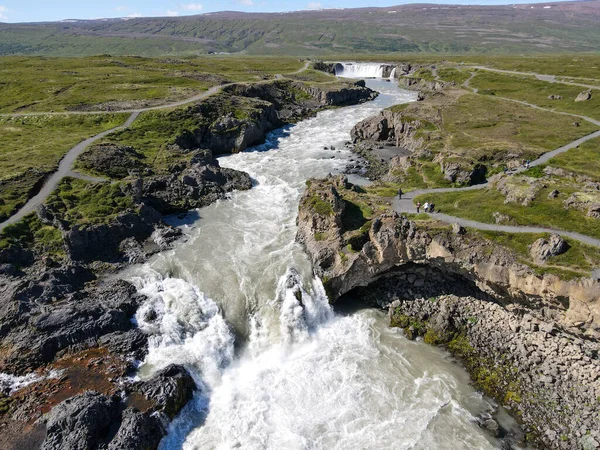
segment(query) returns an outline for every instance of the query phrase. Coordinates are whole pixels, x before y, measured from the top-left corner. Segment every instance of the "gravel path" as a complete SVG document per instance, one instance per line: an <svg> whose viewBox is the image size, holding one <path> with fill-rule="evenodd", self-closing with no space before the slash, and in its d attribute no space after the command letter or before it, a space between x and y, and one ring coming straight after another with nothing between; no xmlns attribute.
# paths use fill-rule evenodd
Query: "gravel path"
<svg viewBox="0 0 600 450"><path fill-rule="evenodd" d="M535 73L531 72L524 72L496 69L483 66L472 66L469 68L476 69L485 70L494 72L510 74L516 75L533 76L537 78L538 80L553 83L559 83L569 85L577 86L589 89L600 89L600 86L596 85L591 85L560 80L556 76L552 75L548 75Z"/></svg>
<svg viewBox="0 0 600 450"><path fill-rule="evenodd" d="M595 246L600 247L600 240L578 233L542 227L528 226L508 226L491 224L464 219L449 215L440 213L433 213L432 217L441 221L449 223L457 223L462 226L469 227L481 230L487 230L500 231L512 233L556 233L561 235L570 237L584 243ZM424 189L416 190L403 194L401 199L395 198L392 203L394 210L400 213L417 213L416 207L413 200L418 196L426 194L433 194L483 189L489 187L489 180L488 182L463 188L444 188ZM530 163L531 167L545 163L553 157L569 150L577 147L588 140L600 137L600 130L589 135L585 136L555 150L544 154L539 158ZM510 173L515 174L522 172L527 169L522 167Z"/></svg>
<svg viewBox="0 0 600 450"><path fill-rule="evenodd" d="M35 211L36 208L45 201L64 177L68 176L94 182L103 182L107 179L93 177L73 172L72 167L75 161L86 149L91 144L115 132L129 127L143 111L159 110L178 107L204 99L221 91L223 88L240 83L230 83L224 85L216 86L203 93L181 101L160 106L132 110L110 111L110 113L131 113L126 122L122 125L100 133L78 144L69 150L61 160L57 171L52 174L47 180L37 195L33 197L16 213L4 222L0 223L0 232L7 226L15 223L19 221L27 215ZM47 113L13 114L9 116L22 116L56 114L100 114L103 112L70 112L66 113ZM293 74L300 73L308 69L310 62L306 62L304 66ZM278 79L284 78L280 75L274 77ZM272 80L266 80L258 83L266 83Z"/></svg>

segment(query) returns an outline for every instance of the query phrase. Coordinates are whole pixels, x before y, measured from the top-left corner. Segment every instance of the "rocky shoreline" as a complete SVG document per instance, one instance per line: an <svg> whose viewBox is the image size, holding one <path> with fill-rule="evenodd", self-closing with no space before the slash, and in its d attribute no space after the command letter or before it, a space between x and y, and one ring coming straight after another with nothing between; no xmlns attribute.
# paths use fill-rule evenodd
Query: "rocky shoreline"
<svg viewBox="0 0 600 450"><path fill-rule="evenodd" d="M311 180L300 204L297 239L305 248L332 301L343 301L345 295L360 298L379 308L390 309L391 325L402 327L410 338L422 336L427 343L444 346L462 360L478 388L509 409L522 426L528 443L545 448L573 449L597 448L599 441L600 419L597 414L600 391L599 338L600 334L599 281L591 278L565 281L554 275L538 275L509 251L456 227L442 226L427 228L391 212L380 213L368 221L357 217L360 206L357 201L360 190L339 176L321 180Z"/></svg>
<svg viewBox="0 0 600 450"><path fill-rule="evenodd" d="M77 211L70 210L73 197L54 196L32 216L5 231L0 252L0 422L3 431L0 441L1 449L156 449L170 422L193 395L197 387L184 367L170 366L146 381L133 381L129 378L148 351L147 338L133 323L132 318L145 299L130 283L110 276L129 264L142 262L155 253L170 248L182 235L181 231L164 223L162 216L205 206L225 197L230 191L251 189L252 181L246 173L220 167L213 155L241 151L249 146L263 142L268 132L311 115L324 108L371 100L377 94L360 83L347 83L320 89L282 81L273 83L231 87L224 95L247 99L255 106L251 115L241 118L212 111L214 122L207 126L202 120L211 106L201 103L185 109L186 119L198 117L197 127L174 136L166 148L180 159L162 174L140 164L134 148L106 143L91 149L81 158L83 166L113 180L117 214L102 223L89 224L78 221ZM91 187L92 192L102 193L103 183Z"/></svg>

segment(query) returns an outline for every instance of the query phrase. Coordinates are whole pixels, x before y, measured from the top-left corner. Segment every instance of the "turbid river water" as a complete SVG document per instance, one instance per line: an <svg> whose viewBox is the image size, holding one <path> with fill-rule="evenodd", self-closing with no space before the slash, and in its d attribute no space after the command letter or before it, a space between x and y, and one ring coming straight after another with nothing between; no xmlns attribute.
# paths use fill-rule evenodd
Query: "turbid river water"
<svg viewBox="0 0 600 450"><path fill-rule="evenodd" d="M150 352L140 368L140 377L146 377L171 363L184 364L192 373L201 389L172 425L161 445L161 449L477 449L498 448L500 443L480 429L474 421L476 415L489 409L490 403L470 386L467 374L440 349L407 340L402 334L388 327L384 312L355 308L335 312L329 305L320 281L313 277L311 266L301 247L295 242L297 206L307 179L341 171L353 155L342 146L354 124L387 106L415 100L415 94L395 87L395 83L374 80L367 83L382 93L373 103L325 111L290 128L271 133L266 144L220 160L222 165L248 172L257 183L251 191L234 193L229 198L177 220L189 237L174 249L156 256L149 263L128 269L123 275L150 298L137 314L138 325L150 335ZM323 150L333 145L337 150Z"/></svg>

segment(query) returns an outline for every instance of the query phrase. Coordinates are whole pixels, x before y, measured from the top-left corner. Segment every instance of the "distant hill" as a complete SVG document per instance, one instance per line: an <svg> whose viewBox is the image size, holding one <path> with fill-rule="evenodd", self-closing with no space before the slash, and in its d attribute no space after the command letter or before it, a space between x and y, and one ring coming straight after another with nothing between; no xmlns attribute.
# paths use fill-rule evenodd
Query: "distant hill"
<svg viewBox="0 0 600 450"><path fill-rule="evenodd" d="M0 24L0 54L34 54L60 56L76 56L108 53L116 55L131 54L146 56L169 55L193 55L217 52L276 55L281 54L304 56L332 54L410 52L476 53L597 52L600 48L600 0L541 4L498 6L485 6L417 4L380 8L338 9L284 13L256 13L224 12L182 17L90 20L74 20L46 23L14 24Z"/></svg>

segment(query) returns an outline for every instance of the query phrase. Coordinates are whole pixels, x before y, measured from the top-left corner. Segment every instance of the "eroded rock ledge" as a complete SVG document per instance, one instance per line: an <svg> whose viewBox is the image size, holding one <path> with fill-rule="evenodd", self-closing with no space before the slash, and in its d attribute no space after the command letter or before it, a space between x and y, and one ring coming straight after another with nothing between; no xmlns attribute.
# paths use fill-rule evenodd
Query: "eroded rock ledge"
<svg viewBox="0 0 600 450"><path fill-rule="evenodd" d="M13 392L10 382L0 381L0 448L10 450L29 448L57 449L157 449L170 421L192 397L196 385L184 367L170 366L149 380L134 383L126 377L136 370L135 361L143 360L148 350L147 338L131 320L144 299L129 282L106 278L106 272L113 272L128 264L142 262L154 253L167 249L182 236L181 230L166 225L161 216L205 206L225 197L230 191L251 189L252 181L246 173L221 167L213 155L241 151L249 146L263 142L268 132L285 124L292 123L325 108L370 100L377 94L360 83L341 83L329 86L314 87L285 80L254 85L238 85L189 108L173 111L169 119L184 120L189 127L181 127L164 145L170 164L166 167L155 167L143 159L139 149L117 143L103 144L92 148L80 159L81 167L107 179L106 183L91 183L84 188L93 193L102 192L102 186L117 186L112 192L113 198L126 204L98 224L82 220L73 195L57 193L27 222L19 225L8 238L9 245L0 248L0 372L18 376L34 377L30 385ZM33 236L40 229L47 234Z"/></svg>
<svg viewBox="0 0 600 450"><path fill-rule="evenodd" d="M393 212L385 212L357 229L348 218L348 211L356 208L344 195L354 189L343 176L311 181L299 209L297 240L304 245L333 302L348 293L357 295L380 307L391 308L393 323L406 329L409 335L427 334L427 342L446 345L462 359L479 387L512 410L532 442L552 448L574 449L599 442L600 419L597 414L600 386L599 337L600 333L600 283L591 277L567 282L554 275L540 276L505 249L468 233L455 233L448 227L425 229Z"/></svg>

